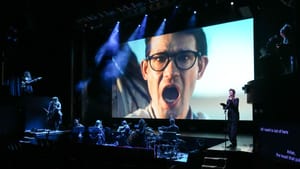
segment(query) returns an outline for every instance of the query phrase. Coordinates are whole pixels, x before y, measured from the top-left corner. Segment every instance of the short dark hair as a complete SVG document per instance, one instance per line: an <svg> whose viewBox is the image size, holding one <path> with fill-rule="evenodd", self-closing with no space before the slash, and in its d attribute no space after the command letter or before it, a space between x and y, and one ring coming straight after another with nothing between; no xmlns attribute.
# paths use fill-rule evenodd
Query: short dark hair
<svg viewBox="0 0 300 169"><path fill-rule="evenodd" d="M170 33L173 34L182 34L191 35L195 37L197 51L201 52L201 56L203 55L207 55L207 41L206 36L202 28L198 28L194 29L191 29L179 32ZM153 36L151 37L147 37L145 40L146 45L145 52L146 52L146 54L149 49L149 42ZM146 56L147 58L147 55Z"/></svg>
<svg viewBox="0 0 300 169"><path fill-rule="evenodd" d="M231 88L228 90L233 92L233 94L235 94L235 89Z"/></svg>

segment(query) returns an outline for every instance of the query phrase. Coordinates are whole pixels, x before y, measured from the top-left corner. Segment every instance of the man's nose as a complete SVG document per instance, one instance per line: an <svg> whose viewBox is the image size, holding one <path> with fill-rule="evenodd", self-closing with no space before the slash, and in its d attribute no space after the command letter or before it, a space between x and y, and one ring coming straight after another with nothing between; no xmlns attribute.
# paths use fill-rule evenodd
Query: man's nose
<svg viewBox="0 0 300 169"><path fill-rule="evenodd" d="M179 74L179 71L173 59L171 59L163 72L165 77L170 78Z"/></svg>

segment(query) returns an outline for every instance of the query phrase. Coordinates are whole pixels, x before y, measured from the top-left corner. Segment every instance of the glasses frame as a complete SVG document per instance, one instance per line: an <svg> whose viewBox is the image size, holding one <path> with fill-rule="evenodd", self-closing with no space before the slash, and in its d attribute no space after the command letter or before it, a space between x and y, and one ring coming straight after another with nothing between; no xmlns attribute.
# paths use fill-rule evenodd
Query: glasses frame
<svg viewBox="0 0 300 169"><path fill-rule="evenodd" d="M185 50L183 51L176 52L172 53L168 52L157 53L150 56L148 56L147 55L146 60L149 61L150 66L152 70L157 71L159 72L164 70L170 62L171 58L173 58L179 55L179 53L189 52L194 54L195 58L192 64L190 64L192 65L186 68L183 68L179 67L176 59L173 59L173 60L175 64L178 69L184 71L184 70L188 70L193 67L197 59L198 57L198 59L202 56L201 53L202 52L189 50ZM167 61L164 66L160 69L154 69L151 63L152 63L151 60L153 60L155 55L160 55L158 54L163 54L167 56Z"/></svg>

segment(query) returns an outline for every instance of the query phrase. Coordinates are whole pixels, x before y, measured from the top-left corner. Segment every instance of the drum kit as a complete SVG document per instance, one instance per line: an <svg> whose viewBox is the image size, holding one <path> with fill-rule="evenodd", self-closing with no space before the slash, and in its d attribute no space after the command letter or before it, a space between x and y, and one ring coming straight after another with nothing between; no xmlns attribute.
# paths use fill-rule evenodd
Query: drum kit
<svg viewBox="0 0 300 169"><path fill-rule="evenodd" d="M157 158L165 158L172 159L177 158L178 146L179 140L179 134L175 132L169 132L165 131L162 127L159 127L157 131L153 130L151 127L147 126L145 129L145 133L144 131L142 136L138 129L132 130L130 130L129 134L124 143L120 140L122 133L117 131L113 132L112 131L112 136L113 142L117 142L117 145L126 145L138 147L144 147L148 149L153 149L155 153Z"/></svg>
<svg viewBox="0 0 300 169"><path fill-rule="evenodd" d="M154 146L157 140L157 136L154 131L151 127L146 127L145 132L145 134L143 138L141 138L140 134L137 130L133 130L131 131L129 136L128 139L129 144L133 146L141 146L143 145L147 147L145 148L154 148ZM140 140L141 139L143 140Z"/></svg>

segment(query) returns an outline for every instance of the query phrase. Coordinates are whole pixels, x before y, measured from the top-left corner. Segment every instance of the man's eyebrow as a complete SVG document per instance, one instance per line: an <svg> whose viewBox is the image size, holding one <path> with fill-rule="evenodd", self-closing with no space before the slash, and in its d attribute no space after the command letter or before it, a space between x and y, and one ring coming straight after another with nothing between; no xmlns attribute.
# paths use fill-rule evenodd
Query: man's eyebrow
<svg viewBox="0 0 300 169"><path fill-rule="evenodd" d="M161 54L168 54L170 52L164 51L162 52L157 52L150 55L148 56L151 56Z"/></svg>

